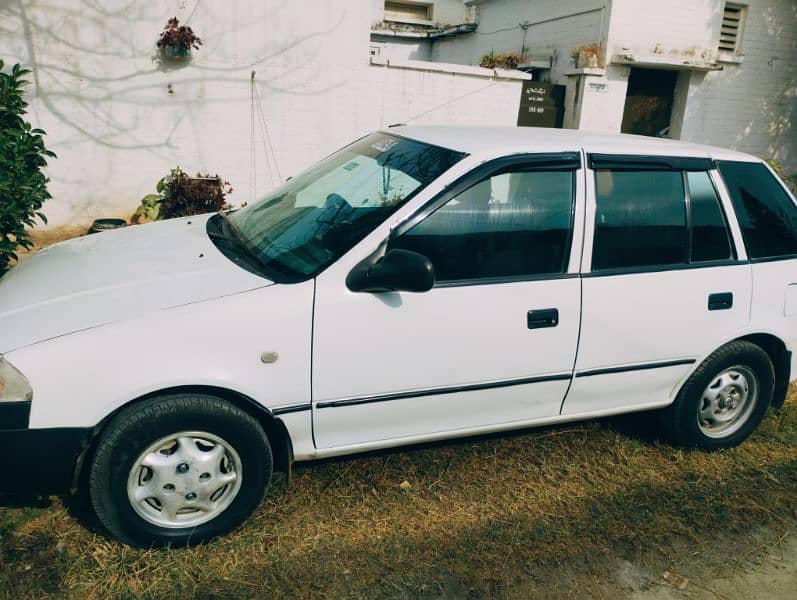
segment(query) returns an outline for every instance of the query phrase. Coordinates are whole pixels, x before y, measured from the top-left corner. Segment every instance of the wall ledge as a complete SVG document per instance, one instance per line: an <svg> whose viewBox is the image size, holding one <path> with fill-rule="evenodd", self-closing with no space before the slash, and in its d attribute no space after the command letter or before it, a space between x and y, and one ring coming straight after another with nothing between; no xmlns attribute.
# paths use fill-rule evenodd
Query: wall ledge
<svg viewBox="0 0 797 600"><path fill-rule="evenodd" d="M392 68L437 72L506 80L529 80L533 78L531 74L516 70L496 69L489 69L480 67L450 63L441 63L428 61L410 60L393 60L371 55L370 60L370 65Z"/></svg>
<svg viewBox="0 0 797 600"><path fill-rule="evenodd" d="M587 75L600 76L604 76L606 73L606 69L599 67L584 67L582 68L575 68L565 71L563 75L570 76Z"/></svg>
<svg viewBox="0 0 797 600"><path fill-rule="evenodd" d="M615 64L632 66L707 71L721 70L723 68L715 61L706 60L698 57L673 56L651 54L649 55L637 56L630 52L625 52L616 54L611 57L611 63Z"/></svg>

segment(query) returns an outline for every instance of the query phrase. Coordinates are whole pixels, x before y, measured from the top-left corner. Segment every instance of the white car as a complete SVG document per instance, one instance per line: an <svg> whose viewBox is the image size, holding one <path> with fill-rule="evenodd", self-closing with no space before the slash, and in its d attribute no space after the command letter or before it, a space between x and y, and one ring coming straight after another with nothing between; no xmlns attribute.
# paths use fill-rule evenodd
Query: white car
<svg viewBox="0 0 797 600"><path fill-rule="evenodd" d="M736 152L659 139L557 130L403 126L368 135L320 162L255 204L227 213L179 219L78 238L43 249L0 279L0 452L3 491L62 492L85 488L102 523L118 538L136 545L197 543L228 531L245 520L263 498L274 469L289 470L293 462L427 441L653 409L673 442L709 450L736 446L754 430L770 406L780 406L797 368L797 204L787 189L760 159Z"/></svg>

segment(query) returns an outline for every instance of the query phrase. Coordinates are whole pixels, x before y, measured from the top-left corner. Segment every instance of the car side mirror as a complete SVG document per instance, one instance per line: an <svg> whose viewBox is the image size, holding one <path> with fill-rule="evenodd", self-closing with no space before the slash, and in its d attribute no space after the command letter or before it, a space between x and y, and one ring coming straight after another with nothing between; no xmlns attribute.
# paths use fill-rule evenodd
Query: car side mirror
<svg viewBox="0 0 797 600"><path fill-rule="evenodd" d="M435 280L434 268L430 260L424 255L407 250L399 249L388 250L384 256L375 261L370 257L359 263L351 270L346 279L346 285L351 291L360 292L378 292L397 291L424 292L429 290L433 287Z"/></svg>

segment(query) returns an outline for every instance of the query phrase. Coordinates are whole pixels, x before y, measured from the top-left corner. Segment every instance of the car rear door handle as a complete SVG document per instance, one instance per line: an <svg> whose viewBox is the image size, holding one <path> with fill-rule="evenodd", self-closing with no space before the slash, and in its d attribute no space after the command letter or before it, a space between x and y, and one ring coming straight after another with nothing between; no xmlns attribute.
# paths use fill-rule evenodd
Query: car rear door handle
<svg viewBox="0 0 797 600"><path fill-rule="evenodd" d="M729 291L724 293L713 293L708 296L708 311L719 310L726 310L732 308L733 304L733 294Z"/></svg>
<svg viewBox="0 0 797 600"><path fill-rule="evenodd" d="M558 309L554 308L542 309L528 311L527 316L527 326L529 329L533 329L558 326L559 318Z"/></svg>

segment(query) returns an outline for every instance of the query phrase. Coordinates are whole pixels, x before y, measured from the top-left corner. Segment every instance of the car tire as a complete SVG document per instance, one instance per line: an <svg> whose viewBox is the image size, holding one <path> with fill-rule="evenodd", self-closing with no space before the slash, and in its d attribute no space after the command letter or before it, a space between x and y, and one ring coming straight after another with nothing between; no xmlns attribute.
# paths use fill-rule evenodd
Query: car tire
<svg viewBox="0 0 797 600"><path fill-rule="evenodd" d="M257 507L270 483L273 469L272 451L267 437L257 420L239 408L216 397L197 394L180 394L149 398L124 409L112 419L101 435L90 466L88 485L91 504L100 522L112 534L128 544L145 547L194 545L228 532L242 523Z"/></svg>
<svg viewBox="0 0 797 600"><path fill-rule="evenodd" d="M735 447L747 438L760 423L772 401L775 384L774 368L768 354L758 346L750 342L740 340L729 343L715 351L692 373L680 390L673 404L660 412L660 421L664 435L678 445L701 448L708 451Z"/></svg>

